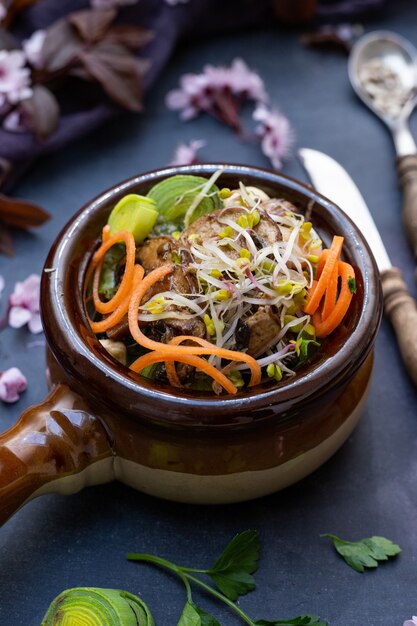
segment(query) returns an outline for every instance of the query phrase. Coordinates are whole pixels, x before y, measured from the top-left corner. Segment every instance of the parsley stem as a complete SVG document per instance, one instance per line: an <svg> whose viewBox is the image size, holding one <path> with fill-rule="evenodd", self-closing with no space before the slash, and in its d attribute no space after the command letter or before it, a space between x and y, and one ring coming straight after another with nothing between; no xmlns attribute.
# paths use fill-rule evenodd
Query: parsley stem
<svg viewBox="0 0 417 626"><path fill-rule="evenodd" d="M143 561L152 563L166 568L174 571L179 574L181 568L177 566L173 563L165 559L150 554L140 553L130 553L126 555L127 560L138 561Z"/></svg>
<svg viewBox="0 0 417 626"><path fill-rule="evenodd" d="M250 626L255 626L254 622L250 619L248 615L242 610L231 600L221 593L209 585L208 585L198 578L186 572L186 577L191 581L198 585L214 596L222 601L235 611L241 618L244 622Z"/></svg>
<svg viewBox="0 0 417 626"><path fill-rule="evenodd" d="M188 602L192 603L192 596L191 587L187 579L186 575L179 571L178 573L182 580L186 588Z"/></svg>
<svg viewBox="0 0 417 626"><path fill-rule="evenodd" d="M195 572L199 570L193 570L190 568L184 568L162 558L149 554L135 553L131 553L126 555L127 560L148 562L161 566L174 572L182 579L187 590L187 596L188 600L191 600L191 589L188 581L191 581L203 588L209 593L225 603L249 626L255 626L254 622L250 619L248 615L237 606L234 602L218 591L198 578L189 573L191 571ZM206 573L208 570L202 570L198 573Z"/></svg>
<svg viewBox="0 0 417 626"><path fill-rule="evenodd" d="M150 554L140 553L131 553L126 555L126 559L130 560L150 562L167 568L179 574L182 572L186 573L191 572L195 573L208 574L210 570L197 569L180 566L160 557L155 556Z"/></svg>

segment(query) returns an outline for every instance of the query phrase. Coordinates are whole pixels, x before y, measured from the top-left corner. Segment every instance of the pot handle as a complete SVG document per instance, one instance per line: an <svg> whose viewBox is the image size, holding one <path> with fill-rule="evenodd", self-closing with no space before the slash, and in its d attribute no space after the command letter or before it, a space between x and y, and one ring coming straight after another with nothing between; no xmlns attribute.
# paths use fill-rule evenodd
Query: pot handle
<svg viewBox="0 0 417 626"><path fill-rule="evenodd" d="M16 424L9 430L0 436L0 525L29 500L45 493L75 493L85 486L108 482L114 478L113 465L114 454L111 439L103 422L92 415L84 400L65 385L58 385L41 404L36 405L25 410Z"/></svg>

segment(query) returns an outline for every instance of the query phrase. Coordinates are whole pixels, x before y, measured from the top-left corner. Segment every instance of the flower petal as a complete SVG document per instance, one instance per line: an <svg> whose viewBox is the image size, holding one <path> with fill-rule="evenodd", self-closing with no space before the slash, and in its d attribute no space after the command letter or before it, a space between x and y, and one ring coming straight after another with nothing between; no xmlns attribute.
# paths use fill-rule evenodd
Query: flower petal
<svg viewBox="0 0 417 626"><path fill-rule="evenodd" d="M32 317L32 313L28 309L18 306L12 306L9 312L9 318L8 316L9 325L13 328L20 328L30 321Z"/></svg>
<svg viewBox="0 0 417 626"><path fill-rule="evenodd" d="M11 403L19 400L20 393L24 391L27 387L27 381L25 377L19 369L15 367L13 367L0 374L0 399L5 402Z"/></svg>
<svg viewBox="0 0 417 626"><path fill-rule="evenodd" d="M42 333L43 329L43 328L40 315L39 313L33 313L28 323L28 325L29 331L34 334Z"/></svg>
<svg viewBox="0 0 417 626"><path fill-rule="evenodd" d="M197 157L196 152L201 148L206 145L206 142L202 140L193 140L188 144L184 143L180 143L177 148L169 165L189 165L197 163Z"/></svg>
<svg viewBox="0 0 417 626"><path fill-rule="evenodd" d="M22 282L16 282L13 293L10 296L9 301L11 306L20 306L29 309L31 313L39 312L40 290L40 277L35 274L31 274L27 279Z"/></svg>

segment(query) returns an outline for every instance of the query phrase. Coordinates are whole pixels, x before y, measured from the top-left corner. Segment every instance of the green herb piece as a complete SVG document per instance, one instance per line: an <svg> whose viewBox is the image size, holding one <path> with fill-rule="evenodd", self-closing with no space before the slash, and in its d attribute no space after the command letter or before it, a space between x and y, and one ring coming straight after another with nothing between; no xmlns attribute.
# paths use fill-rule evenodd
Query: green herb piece
<svg viewBox="0 0 417 626"><path fill-rule="evenodd" d="M350 291L352 294L356 294L357 289L356 286L356 281L354 277L349 277L347 283L348 281L348 286Z"/></svg>
<svg viewBox="0 0 417 626"><path fill-rule="evenodd" d="M320 347L321 344L317 340L306 339L302 338L299 347L299 355L298 364L300 365L306 362L310 355L309 354L311 347Z"/></svg>
<svg viewBox="0 0 417 626"><path fill-rule="evenodd" d="M187 600L187 601L184 607L183 612L178 623L178 626L220 626L220 624L216 618L199 607L191 600Z"/></svg>
<svg viewBox="0 0 417 626"><path fill-rule="evenodd" d="M63 626L67 624L85 624L85 626L154 626L154 620L146 604L138 597L128 592L120 590L81 587L66 590L59 594L50 605L42 621L40 626Z"/></svg>
<svg viewBox="0 0 417 626"><path fill-rule="evenodd" d="M208 182L207 178L191 175L178 175L168 178L158 183L148 192L147 197L155 202L159 213L162 218L169 222L177 224L182 224L187 213L190 208L203 188ZM190 224L199 217L212 212L222 206L219 194L219 188L214 184L208 189L207 193L202 196L189 219Z"/></svg>
<svg viewBox="0 0 417 626"><path fill-rule="evenodd" d="M126 253L124 245L118 244L112 246L105 256L99 282L99 293L108 300L112 298L115 292L118 281L117 272L118 264L124 257Z"/></svg>
<svg viewBox="0 0 417 626"><path fill-rule="evenodd" d="M146 353L146 350L141 346L135 342L130 338L125 338L124 342L126 346L127 356L127 366L129 366L136 360L141 356Z"/></svg>
<svg viewBox="0 0 417 626"><path fill-rule="evenodd" d="M234 601L240 596L247 593L255 588L255 582L251 574L257 570L258 564L260 547L259 542L259 536L257 532L252 530L247 530L234 537L211 569L206 571L225 596Z"/></svg>
<svg viewBox="0 0 417 626"><path fill-rule="evenodd" d="M157 374L161 369L161 365L158 363L154 364L152 364L147 366L143 369L140 371L140 375L150 379L155 379L155 378Z"/></svg>
<svg viewBox="0 0 417 626"><path fill-rule="evenodd" d="M123 230L126 230L132 233L137 244L143 242L153 229L158 215L156 204L153 200L147 197L134 194L129 194L121 199L112 210L108 219L108 224L110 227L110 234L113 235Z"/></svg>
<svg viewBox="0 0 417 626"><path fill-rule="evenodd" d="M179 254L174 250L171 254L172 254L172 259L175 265L180 265L181 263L181 258Z"/></svg>
<svg viewBox="0 0 417 626"><path fill-rule="evenodd" d="M213 381L210 377L205 374L201 372L196 372L195 376L194 376L192 381L188 384L188 388L195 390L202 391L207 391L211 392L213 391L212 387Z"/></svg>
<svg viewBox="0 0 417 626"><path fill-rule="evenodd" d="M401 552L401 548L398 545L383 537L375 536L354 542L345 541L331 534L325 534L321 536L331 539L336 550L344 559L348 565L358 572L364 572L365 568L376 568L378 565L378 561L385 561Z"/></svg>
<svg viewBox="0 0 417 626"><path fill-rule="evenodd" d="M194 583L228 606L249 626L279 626L287 624L298 626L328 626L326 622L315 616L307 615L297 617L287 620L252 620L233 600L239 596L255 588L255 582L251 574L257 570L259 555L259 537L257 531L247 530L234 537L227 546L212 568L208 570L185 567L177 565L160 557L149 554L133 553L125 555L128 560L146 562L163 567L177 574L184 583L187 594L187 600L179 622L177 626L221 626L216 618L199 608L193 601L190 583ZM194 574L201 574L210 576L220 590L219 591L202 580Z"/></svg>
<svg viewBox="0 0 417 626"><path fill-rule="evenodd" d="M226 374L228 379L232 381L238 388L242 388L246 385L245 384L243 377L240 371L236 370L232 370L232 371Z"/></svg>
<svg viewBox="0 0 417 626"><path fill-rule="evenodd" d="M259 620L255 622L255 626L282 626L286 625L301 626L328 626L328 622L322 620L318 616L308 615L303 615L287 620L277 620L279 621L271 620Z"/></svg>

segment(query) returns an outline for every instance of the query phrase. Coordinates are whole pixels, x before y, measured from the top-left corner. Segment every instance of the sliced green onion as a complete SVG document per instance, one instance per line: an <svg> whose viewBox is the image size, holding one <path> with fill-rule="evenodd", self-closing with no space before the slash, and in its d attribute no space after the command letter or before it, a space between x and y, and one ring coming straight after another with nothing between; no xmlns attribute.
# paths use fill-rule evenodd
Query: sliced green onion
<svg viewBox="0 0 417 626"><path fill-rule="evenodd" d="M155 224L158 214L156 204L152 199L135 194L129 194L121 199L112 210L108 219L108 224L110 227L110 234L113 235L123 230L127 230L133 234L136 243L141 243L151 232Z"/></svg>
<svg viewBox="0 0 417 626"><path fill-rule="evenodd" d="M219 194L219 190L216 185L211 184L205 193L199 198L200 193L208 182L206 178L190 175L177 175L168 178L156 184L148 193L148 198L155 202L160 215L164 220L178 224L183 224L186 215L193 203L198 199L198 201L188 222L191 223L200 216L210 213L222 206Z"/></svg>
<svg viewBox="0 0 417 626"><path fill-rule="evenodd" d="M138 597L128 592L120 590L82 587L69 589L64 591L56 597L49 607L40 626L154 626L154 620L146 604Z"/></svg>

